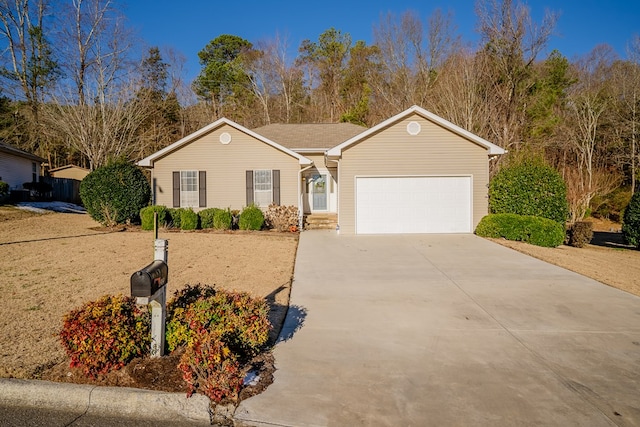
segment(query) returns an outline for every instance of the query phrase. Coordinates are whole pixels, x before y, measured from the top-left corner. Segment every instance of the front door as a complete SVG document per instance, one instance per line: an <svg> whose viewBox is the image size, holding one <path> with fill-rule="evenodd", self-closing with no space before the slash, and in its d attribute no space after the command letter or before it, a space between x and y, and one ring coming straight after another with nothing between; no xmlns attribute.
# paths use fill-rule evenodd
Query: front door
<svg viewBox="0 0 640 427"><path fill-rule="evenodd" d="M312 200L312 210L317 211L327 211L327 175L313 175L312 187L311 185L313 195Z"/></svg>

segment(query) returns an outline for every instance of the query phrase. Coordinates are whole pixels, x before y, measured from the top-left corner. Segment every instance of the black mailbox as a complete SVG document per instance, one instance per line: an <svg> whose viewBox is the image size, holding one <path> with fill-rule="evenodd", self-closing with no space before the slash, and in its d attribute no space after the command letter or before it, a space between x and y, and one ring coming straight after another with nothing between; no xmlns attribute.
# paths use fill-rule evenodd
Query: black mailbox
<svg viewBox="0 0 640 427"><path fill-rule="evenodd" d="M168 276L168 266L163 260L156 260L142 269L132 274L130 281L131 287L131 297L151 297L157 290L166 285Z"/></svg>

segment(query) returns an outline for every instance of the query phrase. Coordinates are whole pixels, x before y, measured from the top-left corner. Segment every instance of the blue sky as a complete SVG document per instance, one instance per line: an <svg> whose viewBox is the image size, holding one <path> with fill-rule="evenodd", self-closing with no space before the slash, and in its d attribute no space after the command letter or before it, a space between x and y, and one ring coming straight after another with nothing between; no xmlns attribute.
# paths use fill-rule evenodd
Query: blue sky
<svg viewBox="0 0 640 427"><path fill-rule="evenodd" d="M453 12L455 26L465 42L477 43L479 37L476 31L475 0L423 0L326 0L315 2L274 0L221 0L130 0L124 11L131 25L149 46L171 47L182 53L187 59L186 80L191 81L200 71L197 54L208 42L221 34L237 35L254 43L262 39L272 39L277 34L286 35L293 50L291 56L295 55L300 42L305 39L315 41L322 32L331 27L351 34L353 40L363 40L371 44L373 25L379 22L381 14L389 12L399 14L408 10L416 11L423 21L437 8ZM595 45L609 43L621 57L626 57L626 46L634 34L640 34L640 0L531 0L526 2L537 22L541 19L546 8L559 12L560 16L548 50L557 49L564 55L571 59L589 52Z"/></svg>

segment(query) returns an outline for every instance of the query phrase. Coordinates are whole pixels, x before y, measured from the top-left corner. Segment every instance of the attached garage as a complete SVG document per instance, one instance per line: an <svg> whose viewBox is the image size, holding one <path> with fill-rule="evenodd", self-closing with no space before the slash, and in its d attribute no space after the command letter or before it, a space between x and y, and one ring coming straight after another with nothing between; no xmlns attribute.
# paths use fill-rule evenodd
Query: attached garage
<svg viewBox="0 0 640 427"><path fill-rule="evenodd" d="M472 231L472 188L470 176L402 176L398 177L356 177L356 234L433 233L468 233Z"/></svg>
<svg viewBox="0 0 640 427"><path fill-rule="evenodd" d="M419 107L415 106L327 151L325 161L338 169L338 219L340 234L472 233L482 217L488 213L489 164L491 159L504 153L503 149Z"/></svg>

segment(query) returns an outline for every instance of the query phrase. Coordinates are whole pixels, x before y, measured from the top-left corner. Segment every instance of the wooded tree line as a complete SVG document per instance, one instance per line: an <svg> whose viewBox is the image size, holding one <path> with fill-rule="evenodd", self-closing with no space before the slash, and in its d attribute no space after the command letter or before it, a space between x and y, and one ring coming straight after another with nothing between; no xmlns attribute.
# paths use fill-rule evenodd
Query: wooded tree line
<svg viewBox="0 0 640 427"><path fill-rule="evenodd" d="M581 58L569 60L556 50L546 55L558 16L550 11L537 23L526 6L511 0L479 0L476 5L478 46L472 46L459 37L451 15L437 10L424 19L412 11L384 15L373 27L373 44L352 40L349 33L330 27L315 40L303 40L293 58L287 55L292 50L286 37L251 42L238 35L220 35L211 40L199 53L201 72L193 82L183 81L184 56L154 47L144 49L128 29L120 7L112 0L0 0L0 31L5 47L1 72L0 131L3 139L46 158L52 167L72 162L94 168L117 156L137 160L223 116L251 128L270 123L308 123L344 121L371 126L416 104L510 151L495 166L526 156L543 157L560 171L567 184L572 221L579 220L606 195L623 186L630 195L635 190L637 177L640 92L640 36L630 39L625 59L621 59L609 45L600 45Z"/></svg>

